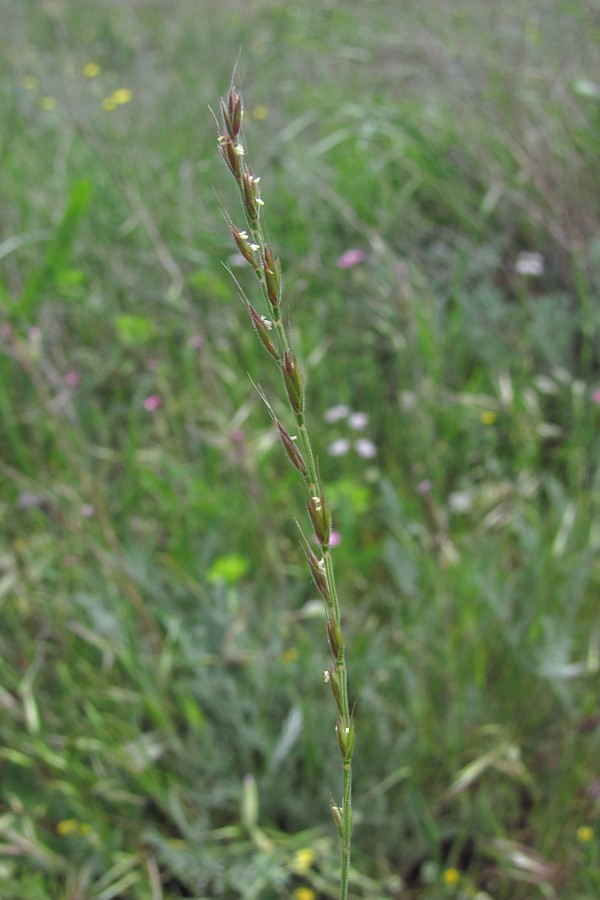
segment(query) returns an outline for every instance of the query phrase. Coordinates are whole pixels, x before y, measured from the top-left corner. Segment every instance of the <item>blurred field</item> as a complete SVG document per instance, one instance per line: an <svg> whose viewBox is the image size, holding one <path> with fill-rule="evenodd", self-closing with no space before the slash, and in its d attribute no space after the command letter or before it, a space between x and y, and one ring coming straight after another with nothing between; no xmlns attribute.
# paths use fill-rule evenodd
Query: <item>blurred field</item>
<svg viewBox="0 0 600 900"><path fill-rule="evenodd" d="M321 469L342 541L335 550L357 724L353 898L595 899L600 895L600 616L600 337L600 15L591 0L425 2L141 0L0 0L4 37L0 60L0 614L0 896L5 900L172 900L177 897L318 900L337 897L338 843L328 804L340 792L333 703L321 675L328 662L323 618L305 569L293 519L303 515L301 494L247 373L262 384L277 408L278 382L254 336L224 263L253 291L233 252L222 210L238 216L234 188L218 157L211 108L227 89L236 57L247 106L246 133L304 358ZM339 403L370 417L361 431L325 417ZM377 449L360 455L360 438Z"/></svg>

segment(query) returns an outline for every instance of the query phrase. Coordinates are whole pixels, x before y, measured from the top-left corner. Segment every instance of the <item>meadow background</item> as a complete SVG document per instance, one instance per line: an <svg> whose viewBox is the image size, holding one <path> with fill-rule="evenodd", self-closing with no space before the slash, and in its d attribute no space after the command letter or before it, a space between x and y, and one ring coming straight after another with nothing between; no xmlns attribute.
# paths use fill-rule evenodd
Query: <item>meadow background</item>
<svg viewBox="0 0 600 900"><path fill-rule="evenodd" d="M592 0L284 2L0 0L4 37L0 60L0 895L5 900L159 900L177 897L318 900L337 897L338 842L328 805L341 789L333 703L322 674L328 660L322 611L306 572L293 518L303 516L301 491L248 374L278 403L277 374L254 337L224 261L252 294L254 285L235 257L222 208L242 225L235 189L217 153L213 109L227 89L236 59L247 106L246 133L303 358L320 466L341 540L335 551L357 721L353 898L562 898L592 900L600 895L599 528L600 320L600 14ZM326 412L341 405L369 420L338 418Z"/></svg>

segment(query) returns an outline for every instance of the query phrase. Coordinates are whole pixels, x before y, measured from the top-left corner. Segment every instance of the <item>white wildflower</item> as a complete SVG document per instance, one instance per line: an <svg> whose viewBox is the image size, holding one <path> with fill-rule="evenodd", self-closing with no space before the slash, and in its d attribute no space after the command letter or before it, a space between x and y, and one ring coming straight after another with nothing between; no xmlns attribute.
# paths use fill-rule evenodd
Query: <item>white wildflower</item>
<svg viewBox="0 0 600 900"><path fill-rule="evenodd" d="M328 423L334 423L348 416L350 411L347 405L343 404L337 404L326 411L324 415L324 420Z"/></svg>
<svg viewBox="0 0 600 900"><path fill-rule="evenodd" d="M346 438L341 438L334 441L328 446L327 453L331 456L335 457L339 457L347 454L350 448L350 443Z"/></svg>
<svg viewBox="0 0 600 900"><path fill-rule="evenodd" d="M364 438L358 440L354 443L354 447L357 453L361 458L368 459L374 458L377 454L377 448L371 440Z"/></svg>
<svg viewBox="0 0 600 900"><path fill-rule="evenodd" d="M348 420L348 424L351 429L356 430L363 430L368 423L368 415L363 412L354 412L349 415Z"/></svg>
<svg viewBox="0 0 600 900"><path fill-rule="evenodd" d="M544 273L544 258L540 252L523 252L518 254L515 263L515 271L519 274L534 277L541 277Z"/></svg>

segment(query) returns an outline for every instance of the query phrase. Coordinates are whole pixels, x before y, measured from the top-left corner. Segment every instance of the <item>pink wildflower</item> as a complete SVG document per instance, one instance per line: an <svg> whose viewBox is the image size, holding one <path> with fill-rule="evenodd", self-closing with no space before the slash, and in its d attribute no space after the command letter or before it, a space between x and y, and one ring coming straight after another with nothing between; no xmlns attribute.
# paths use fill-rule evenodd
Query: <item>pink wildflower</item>
<svg viewBox="0 0 600 900"><path fill-rule="evenodd" d="M336 264L339 268L346 269L350 269L364 261L366 257L366 253L360 249L348 249L337 259Z"/></svg>
<svg viewBox="0 0 600 900"><path fill-rule="evenodd" d="M328 447L327 454L333 457L339 457L347 454L350 448L350 442L344 438L335 439Z"/></svg>
<svg viewBox="0 0 600 900"><path fill-rule="evenodd" d="M333 529L332 528L330 535L329 546L332 548L339 545L342 541L341 533ZM316 535L313 533L312 539L315 544L320 545L320 543Z"/></svg>
<svg viewBox="0 0 600 900"><path fill-rule="evenodd" d="M354 447L358 455L363 458L366 459L374 458L377 454L377 448L371 440L365 438L361 438L354 442Z"/></svg>
<svg viewBox="0 0 600 900"><path fill-rule="evenodd" d="M189 338L188 343L188 347L193 350L198 350L202 347L203 343L203 339L202 335L198 334L194 334Z"/></svg>
<svg viewBox="0 0 600 900"><path fill-rule="evenodd" d="M596 390L592 393L592 398L591 398L593 403L600 405L600 389Z"/></svg>
<svg viewBox="0 0 600 900"><path fill-rule="evenodd" d="M80 374L73 369L65 374L65 384L70 388L74 388L78 386L80 382Z"/></svg>
<svg viewBox="0 0 600 900"><path fill-rule="evenodd" d="M152 394L145 398L143 404L145 411L153 412L157 410L162 404L162 399L160 395L156 394Z"/></svg>
<svg viewBox="0 0 600 900"><path fill-rule="evenodd" d="M368 423L368 415L363 412L354 412L349 415L348 420L348 424L351 429L356 430L363 430Z"/></svg>

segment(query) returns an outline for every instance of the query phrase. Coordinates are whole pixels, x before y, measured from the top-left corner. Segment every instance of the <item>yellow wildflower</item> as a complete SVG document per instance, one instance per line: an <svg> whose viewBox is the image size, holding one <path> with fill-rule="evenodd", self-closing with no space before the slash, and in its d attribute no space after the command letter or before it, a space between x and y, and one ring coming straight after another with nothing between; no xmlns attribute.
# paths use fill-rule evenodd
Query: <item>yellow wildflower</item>
<svg viewBox="0 0 600 900"><path fill-rule="evenodd" d="M295 872L301 874L308 871L315 859L315 852L310 848L301 848L296 853L293 866Z"/></svg>
<svg viewBox="0 0 600 900"><path fill-rule="evenodd" d="M594 838L594 829L589 826L581 826L577 829L576 833L578 840L583 843L590 843Z"/></svg>
<svg viewBox="0 0 600 900"><path fill-rule="evenodd" d="M295 662L298 656L298 652L296 648L292 647L288 647L282 652L281 657L283 663L290 664Z"/></svg>
<svg viewBox="0 0 600 900"><path fill-rule="evenodd" d="M117 108L118 106L126 104L130 102L132 98L132 91L127 88L118 88L110 96L103 99L102 106L106 111L111 111Z"/></svg>
<svg viewBox="0 0 600 900"><path fill-rule="evenodd" d="M78 824L77 820L73 819L65 819L67 820L62 820L57 823L56 828L57 833L61 836L65 836L73 832L78 830Z"/></svg>
<svg viewBox="0 0 600 900"><path fill-rule="evenodd" d="M112 98L116 105L121 105L126 104L130 102L132 98L132 90L125 88L119 88L112 93Z"/></svg>
<svg viewBox="0 0 600 900"><path fill-rule="evenodd" d="M316 895L314 891L308 887L304 886L295 889L294 894L294 900L316 900Z"/></svg>
<svg viewBox="0 0 600 900"><path fill-rule="evenodd" d="M492 410L484 410L481 414L480 419L481 423L487 426L493 425L497 419L497 414Z"/></svg>
<svg viewBox="0 0 600 900"><path fill-rule="evenodd" d="M257 105L252 108L252 117L258 121L264 121L268 116L268 112L267 108L263 105Z"/></svg>
<svg viewBox="0 0 600 900"><path fill-rule="evenodd" d="M456 868L450 867L444 871L442 877L443 883L447 886L451 887L456 886L460 879L460 873Z"/></svg>
<svg viewBox="0 0 600 900"><path fill-rule="evenodd" d="M38 85L38 78L34 75L25 75L22 80L23 87L28 91L32 91L36 89Z"/></svg>
<svg viewBox="0 0 600 900"><path fill-rule="evenodd" d="M98 76L100 72L100 67L97 63L93 62L88 62L83 68L83 74L88 78L94 78Z"/></svg>
<svg viewBox="0 0 600 900"><path fill-rule="evenodd" d="M77 833L88 837L92 832L92 827L89 823L81 822L76 819L66 819L58 822L55 829L60 836L66 836L72 833Z"/></svg>
<svg viewBox="0 0 600 900"><path fill-rule="evenodd" d="M54 98L50 96L43 96L40 101L40 108L45 111L50 111L54 110L56 106L56 102Z"/></svg>

